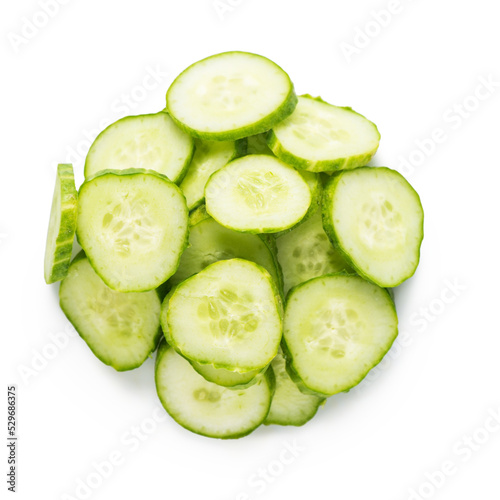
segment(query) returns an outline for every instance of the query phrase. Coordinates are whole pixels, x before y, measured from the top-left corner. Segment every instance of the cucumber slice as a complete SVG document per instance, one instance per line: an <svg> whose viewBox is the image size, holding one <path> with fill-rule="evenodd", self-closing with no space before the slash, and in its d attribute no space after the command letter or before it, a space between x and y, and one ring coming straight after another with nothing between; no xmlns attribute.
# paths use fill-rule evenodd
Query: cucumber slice
<svg viewBox="0 0 500 500"><path fill-rule="evenodd" d="M218 368L211 364L202 364L190 359L186 358L197 372L210 382L226 387L237 389L246 388L252 385L258 381L258 377L267 370L267 366L263 369L249 371L244 373L229 370L222 368ZM170 344L173 343L168 327L167 317L170 299L175 289L172 289L165 298L162 306L161 317L162 327L166 341Z"/></svg>
<svg viewBox="0 0 500 500"><path fill-rule="evenodd" d="M188 234L188 212L185 200L179 188L164 176L155 172L137 169L119 171L106 171L86 181L80 188L77 227L77 235L80 243L93 267L106 284L114 290L125 292L150 290L157 287L173 275L177 268L182 253L187 244Z"/></svg>
<svg viewBox="0 0 500 500"><path fill-rule="evenodd" d="M274 376L270 370L252 386L246 389L235 390L219 386L206 380L194 370L187 360L180 355L166 343L162 343L158 351L155 374L156 389L160 400L165 409L177 423L194 433L213 438L228 439L240 438L252 432L264 421L269 410L274 389Z"/></svg>
<svg viewBox="0 0 500 500"><path fill-rule="evenodd" d="M194 369L208 381L218 385L234 389L248 388L259 380L259 375L263 373L267 368L267 367L263 370L254 370L243 373L232 371L222 368L217 368L209 364L201 364L191 360L190 362Z"/></svg>
<svg viewBox="0 0 500 500"><path fill-rule="evenodd" d="M293 226L305 216L311 204L311 193L307 184L296 170L277 159L267 155L249 155L231 162L211 176L205 188L206 204L207 212L223 226L239 231L254 233L272 233L287 229Z"/></svg>
<svg viewBox="0 0 500 500"><path fill-rule="evenodd" d="M297 107L292 115L274 127L268 136L268 145L277 157L289 164L299 168L315 172L333 171L343 169L350 169L364 165L372 158L378 148L380 137L377 127L363 116L346 107L338 107L327 103L320 98L314 98L308 95L299 96Z"/></svg>
<svg viewBox="0 0 500 500"><path fill-rule="evenodd" d="M309 187L312 199L310 206L305 216L293 227L274 234L275 238L290 231L297 226L309 219L321 206L322 182L318 174L310 172L301 169L297 170ZM252 136L247 138L247 154L266 154L274 157L274 154L267 145L266 139L267 133Z"/></svg>
<svg viewBox="0 0 500 500"><path fill-rule="evenodd" d="M413 275L419 263L420 249L423 238L423 211L419 196L402 175L395 171L384 167L365 167L351 171L341 172L330 180L325 189L323 203L323 221L326 232L354 269L365 278L383 287L395 287Z"/></svg>
<svg viewBox="0 0 500 500"><path fill-rule="evenodd" d="M290 78L277 64L262 56L245 52L226 52L209 57L191 65L178 76L169 88L166 99L168 111L179 127L196 137L207 140L233 140L264 132L268 130L292 113L297 103L297 99Z"/></svg>
<svg viewBox="0 0 500 500"><path fill-rule="evenodd" d="M339 275L317 277L293 288L288 297L285 312L283 346L287 359L289 373L302 390L322 396L330 396L342 391L346 391L358 384L374 366L378 364L389 349L397 336L397 317L394 304L387 291L354 275Z"/></svg>
<svg viewBox="0 0 500 500"><path fill-rule="evenodd" d="M233 141L203 141L195 140L196 149L191 163L183 180L180 184L181 190L186 198L188 209L191 210L203 203L205 186L211 174L223 167L237 155L238 151L237 144Z"/></svg>
<svg viewBox="0 0 500 500"><path fill-rule="evenodd" d="M284 290L285 296L291 288L312 278L342 271L353 272L351 268L338 250L336 250L329 240L323 228L321 213L319 209L312 217L289 232L277 238L276 243L278 251L278 260L282 269L284 284Z"/></svg>
<svg viewBox="0 0 500 500"><path fill-rule="evenodd" d="M139 367L156 348L161 333L160 326L161 303L155 291L140 293L120 293L109 288L94 271L84 253L80 252L71 264L67 277L62 281L59 293L61 309L98 359L119 371L130 370Z"/></svg>
<svg viewBox="0 0 500 500"><path fill-rule="evenodd" d="M193 139L187 134L178 128L166 112L160 113L125 117L108 126L96 139L90 149L85 162L85 177L88 178L104 170L123 170L133 168L140 168L152 170L167 176L172 182L181 182L193 155L194 147Z"/></svg>
<svg viewBox="0 0 500 500"><path fill-rule="evenodd" d="M301 221L298 222L295 227L304 222L316 212L321 205L322 185L318 174L302 170L298 170L299 173L310 188L312 199L310 206L306 214ZM247 138L247 154L266 154L274 157L274 154L267 145L266 139L267 133L252 136ZM275 238L293 229L293 227L274 234Z"/></svg>
<svg viewBox="0 0 500 500"><path fill-rule="evenodd" d="M57 170L56 182L53 197L49 224L47 236L44 263L44 277L47 285L61 280L67 275L70 263L76 227L77 209L77 193L74 178L73 169L71 164L59 164Z"/></svg>
<svg viewBox="0 0 500 500"><path fill-rule="evenodd" d="M252 262L241 259L217 261L177 286L168 301L164 300L161 320L163 329L168 331L168 341L180 353L189 359L202 364L211 364L217 368L224 368L232 371L243 372L262 369L268 365L276 355L281 337L282 324L281 320L282 308L280 295L269 273L262 267Z"/></svg>
<svg viewBox="0 0 500 500"><path fill-rule="evenodd" d="M238 258L252 261L264 267L271 275L280 290L282 287L281 271L276 259L276 249L274 239L266 235L257 235L237 232L223 227L207 214L203 206L190 215L190 226L189 245L182 255L178 269L170 280L170 284L174 286L202 270L209 265L217 261Z"/></svg>
<svg viewBox="0 0 500 500"><path fill-rule="evenodd" d="M286 426L287 425L299 426L303 425L313 418L321 404L324 403L325 399L314 395L302 393L290 377L286 370L286 363L281 351L273 361L271 365L276 379L276 388L269 413L264 423L267 425L273 424Z"/></svg>

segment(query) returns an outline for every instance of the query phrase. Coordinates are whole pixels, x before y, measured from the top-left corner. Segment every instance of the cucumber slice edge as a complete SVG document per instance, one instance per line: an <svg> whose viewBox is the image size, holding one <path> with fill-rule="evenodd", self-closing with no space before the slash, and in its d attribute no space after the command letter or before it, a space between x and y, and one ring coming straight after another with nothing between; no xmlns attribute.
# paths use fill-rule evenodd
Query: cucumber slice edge
<svg viewBox="0 0 500 500"><path fill-rule="evenodd" d="M44 279L47 284L52 284L63 279L67 275L70 264L77 224L78 196L74 179L73 168L71 164L59 164L57 168L56 181L52 201L50 218L47 232L44 261Z"/></svg>

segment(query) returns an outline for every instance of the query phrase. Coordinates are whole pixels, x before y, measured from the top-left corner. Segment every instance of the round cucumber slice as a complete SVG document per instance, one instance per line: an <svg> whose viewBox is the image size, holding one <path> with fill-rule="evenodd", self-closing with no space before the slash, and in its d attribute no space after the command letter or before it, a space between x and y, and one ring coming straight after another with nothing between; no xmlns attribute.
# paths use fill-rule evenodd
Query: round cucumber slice
<svg viewBox="0 0 500 500"><path fill-rule="evenodd" d="M168 299L164 301L161 320L163 329L168 331L167 341L185 357L201 364L211 364L215 367L240 372L263 369L270 363L277 353L281 336L281 297L269 273L262 267L252 262L241 259L231 259L213 263L202 271L179 284Z"/></svg>
<svg viewBox="0 0 500 500"><path fill-rule="evenodd" d="M67 277L63 281L59 290L61 308L80 335L99 360L119 371L130 370L139 367L156 348L161 333L160 326L161 303L155 291L139 293L119 293L109 288L94 271L85 255L82 251L71 264Z"/></svg>
<svg viewBox="0 0 500 500"><path fill-rule="evenodd" d="M296 170L277 159L267 155L249 155L232 161L211 176L205 188L206 204L207 212L223 226L239 231L254 233L273 233L290 228L304 218L311 204L311 192L306 182Z"/></svg>
<svg viewBox="0 0 500 500"><path fill-rule="evenodd" d="M190 211L203 203L205 186L211 174L220 169L230 161L235 158L238 152L237 146L234 141L203 141L195 140L196 149L191 163L184 178L180 184L180 187L186 199L188 208Z"/></svg>
<svg viewBox="0 0 500 500"><path fill-rule="evenodd" d="M170 284L174 286L202 270L209 265L217 261L238 258L252 261L264 267L271 275L280 290L282 286L281 271L276 259L276 250L274 238L264 235L257 235L238 232L223 227L207 214L203 206L190 215L190 226L189 245L182 255L178 269L170 280Z"/></svg>
<svg viewBox="0 0 500 500"><path fill-rule="evenodd" d="M85 162L85 177L88 178L104 170L123 170L133 168L139 168L153 170L166 176L173 182L181 182L193 155L194 147L193 139L183 131L178 128L166 112L160 113L125 117L112 124L99 134L90 149Z"/></svg>
<svg viewBox="0 0 500 500"><path fill-rule="evenodd" d="M309 219L321 206L322 188L322 183L319 174L300 169L299 168L298 172L307 184L311 192L311 204L306 214L301 221L291 228L275 233L274 236L278 237L290 231L297 226ZM247 138L247 154L265 154L274 157L274 154L267 145L266 139L267 133L252 136Z"/></svg>
<svg viewBox="0 0 500 500"><path fill-rule="evenodd" d="M290 374L301 390L323 396L330 396L342 391L346 391L358 384L374 366L378 364L389 349L397 336L397 317L394 305L387 291L354 275L327 275L310 280L292 289L288 297L285 313L283 345L286 355Z"/></svg>
<svg viewBox="0 0 500 500"><path fill-rule="evenodd" d="M384 167L365 167L352 171L341 172L332 178L325 188L323 202L323 224L328 235L354 269L365 278L383 287L395 287L413 275L419 263L420 249L423 238L423 211L419 196L402 175L395 171Z"/></svg>
<svg viewBox="0 0 500 500"><path fill-rule="evenodd" d="M271 130L268 136L268 145L277 157L289 164L299 168L315 172L324 172L355 168L366 164L373 156L378 148L380 135L375 125L364 117L349 108L335 106L327 103L320 98L314 98L308 95L299 96L297 108L289 117L278 124Z"/></svg>
<svg viewBox="0 0 500 500"><path fill-rule="evenodd" d="M57 169L56 182L53 197L49 224L47 236L44 263L44 277L47 285L61 280L67 275L71 258L74 238L76 229L77 207L77 193L74 178L73 169L71 164L59 164Z"/></svg>
<svg viewBox="0 0 500 500"><path fill-rule="evenodd" d="M233 140L264 132L291 114L298 102L290 78L277 64L262 56L245 52L226 52L206 58L191 65L178 76L169 88L166 99L168 112L180 127L195 137L207 140Z"/></svg>
<svg viewBox="0 0 500 500"><path fill-rule="evenodd" d="M190 359L186 358L190 363L194 369L208 381L225 387L229 387L235 389L247 388L257 382L259 377L267 370L267 366L263 369L253 370L246 372L238 372L216 367L211 364L202 364ZM173 343L168 326L167 317L170 299L175 289L175 288L168 293L163 302L161 314L161 323L165 338L168 344Z"/></svg>
<svg viewBox="0 0 500 500"><path fill-rule="evenodd" d="M207 380L218 385L234 389L240 389L249 387L258 381L260 376L267 368L267 367L263 370L253 370L248 372L242 373L232 371L222 368L217 368L209 364L201 364L194 361L189 361L195 370Z"/></svg>
<svg viewBox="0 0 500 500"><path fill-rule="evenodd" d="M246 389L235 390L223 387L208 381L195 371L188 361L165 343L162 343L158 351L155 374L155 379L158 396L165 409L177 423L194 433L213 438L228 439L239 438L249 434L262 423L268 414L274 388L273 374L270 370L252 386Z"/></svg>
<svg viewBox="0 0 500 500"><path fill-rule="evenodd" d="M286 363L281 351L273 361L271 365L276 379L276 388L269 413L265 420L264 424L269 425L273 424L286 426L287 425L299 426L303 425L313 418L319 407L325 400L324 398L309 394L302 393L290 377L286 370Z"/></svg>
<svg viewBox="0 0 500 500"><path fill-rule="evenodd" d="M321 213L319 209L312 217L289 232L277 238L276 243L278 251L278 258L283 274L285 295L293 287L310 279L327 274L335 273L340 271L353 272L351 268L341 254L331 243L323 228Z"/></svg>
<svg viewBox="0 0 500 500"><path fill-rule="evenodd" d="M187 244L188 234L188 212L184 197L179 188L164 176L155 172L137 169L119 171L106 171L86 181L80 188L77 227L77 234L79 242L97 273L110 288L122 292L145 291L158 287L176 271L182 253Z"/></svg>

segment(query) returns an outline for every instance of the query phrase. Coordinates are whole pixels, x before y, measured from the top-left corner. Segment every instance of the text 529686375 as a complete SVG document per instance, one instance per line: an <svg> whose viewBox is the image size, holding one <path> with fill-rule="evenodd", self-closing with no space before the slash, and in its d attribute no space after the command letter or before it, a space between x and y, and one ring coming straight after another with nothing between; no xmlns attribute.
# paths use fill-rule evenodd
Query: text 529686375
<svg viewBox="0 0 500 500"><path fill-rule="evenodd" d="M12 492L16 492L17 460L17 453L16 416L16 405L17 399L16 390L16 386L7 386L7 447L8 451L7 458L7 463L8 467L7 474L7 480L8 490Z"/></svg>

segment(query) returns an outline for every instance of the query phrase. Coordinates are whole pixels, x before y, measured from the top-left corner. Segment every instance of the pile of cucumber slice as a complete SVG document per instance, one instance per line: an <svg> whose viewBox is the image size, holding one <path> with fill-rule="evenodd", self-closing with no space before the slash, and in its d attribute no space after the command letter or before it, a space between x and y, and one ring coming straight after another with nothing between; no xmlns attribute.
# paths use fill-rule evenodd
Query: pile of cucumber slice
<svg viewBox="0 0 500 500"><path fill-rule="evenodd" d="M380 137L376 125L350 108L335 106L311 95L296 96L290 77L276 64L263 56L242 52L216 54L190 66L176 78L167 91L166 108L154 114L125 117L106 128L92 144L85 162L85 180L77 192L71 164L59 164L47 239L44 271L46 283L60 282L60 306L97 359L119 371L136 369L156 351L155 383L160 401L175 421L196 434L216 438L237 438L247 435L262 424L302 426L312 418L328 397L355 387L386 354L398 334L398 321L391 289L412 276L417 268L423 234L423 212L419 196L402 175L390 168L366 166L378 149ZM82 250L71 260L75 235Z"/></svg>

